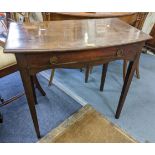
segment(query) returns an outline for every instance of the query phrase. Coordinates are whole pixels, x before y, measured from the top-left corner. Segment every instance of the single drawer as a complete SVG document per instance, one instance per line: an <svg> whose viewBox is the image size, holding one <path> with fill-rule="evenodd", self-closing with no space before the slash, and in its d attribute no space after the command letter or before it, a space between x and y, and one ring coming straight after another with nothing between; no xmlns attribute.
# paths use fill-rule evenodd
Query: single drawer
<svg viewBox="0 0 155 155"><path fill-rule="evenodd" d="M127 45L123 46L113 47L101 49L95 49L79 51L60 52L51 52L45 53L31 54L27 54L27 58L28 64L31 64L31 67L41 67L46 66L62 67L67 65L67 66L75 64L82 64L91 63L95 62L99 64L102 64L103 60L111 61L114 60L120 59L133 60L136 55L137 52L139 52L138 47L140 46L134 46L132 43L131 45Z"/></svg>
<svg viewBox="0 0 155 155"><path fill-rule="evenodd" d="M137 50L129 45L128 46L126 45L127 46L115 47L102 49L98 49L83 51L78 51L63 53L52 54L50 57L49 61L51 65L60 65L82 63L97 61L100 61L104 59L114 60L119 59L126 59L133 60L137 52Z"/></svg>

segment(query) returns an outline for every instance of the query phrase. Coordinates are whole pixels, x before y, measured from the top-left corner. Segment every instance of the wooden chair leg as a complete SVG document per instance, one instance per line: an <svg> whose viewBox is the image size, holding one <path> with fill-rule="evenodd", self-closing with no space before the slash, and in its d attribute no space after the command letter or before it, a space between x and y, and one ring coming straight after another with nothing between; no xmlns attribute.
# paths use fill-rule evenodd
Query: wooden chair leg
<svg viewBox="0 0 155 155"><path fill-rule="evenodd" d="M100 91L103 91L104 87L105 80L108 66L108 62L107 64L103 64L102 71L101 82L100 87Z"/></svg>
<svg viewBox="0 0 155 155"><path fill-rule="evenodd" d="M0 101L2 105L4 103L4 99L2 97L0 93Z"/></svg>
<svg viewBox="0 0 155 155"><path fill-rule="evenodd" d="M125 78L127 70L127 65L128 61L126 60L124 60L123 67L123 78L125 81ZM137 79L140 79L139 64L139 59L136 67L136 71L135 69L136 72L136 75Z"/></svg>
<svg viewBox="0 0 155 155"><path fill-rule="evenodd" d="M138 60L136 68L136 73L137 79L141 79L140 78L139 65L139 60Z"/></svg>
<svg viewBox="0 0 155 155"><path fill-rule="evenodd" d="M25 95L25 93L23 92L18 94L17 95L10 98L6 100L1 97L0 100L1 102L0 107L1 107L10 103L16 100Z"/></svg>
<svg viewBox="0 0 155 155"><path fill-rule="evenodd" d="M34 75L33 78L33 82L36 86L36 87L40 92L43 96L46 96L46 94L42 88L40 84L36 75Z"/></svg>
<svg viewBox="0 0 155 155"><path fill-rule="evenodd" d="M123 80L125 80L127 69L127 60L124 60L123 65Z"/></svg>
<svg viewBox="0 0 155 155"><path fill-rule="evenodd" d="M52 69L52 70L49 82L49 86L50 86L52 85L53 77L54 79L55 69Z"/></svg>
<svg viewBox="0 0 155 155"><path fill-rule="evenodd" d="M93 67L92 65L90 68L90 75L92 73Z"/></svg>
<svg viewBox="0 0 155 155"><path fill-rule="evenodd" d="M85 83L89 82L88 81L90 68L89 64L86 68L85 75Z"/></svg>

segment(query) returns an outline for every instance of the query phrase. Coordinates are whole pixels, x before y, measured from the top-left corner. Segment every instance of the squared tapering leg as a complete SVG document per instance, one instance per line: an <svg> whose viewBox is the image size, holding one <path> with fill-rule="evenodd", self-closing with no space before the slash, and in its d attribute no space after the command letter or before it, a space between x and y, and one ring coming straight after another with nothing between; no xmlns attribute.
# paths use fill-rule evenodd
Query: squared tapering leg
<svg viewBox="0 0 155 155"><path fill-rule="evenodd" d="M137 55L136 59L134 61L130 61L127 72L123 86L121 94L119 101L119 102L116 113L115 118L118 119L122 110L127 94L132 80L137 64L139 59L139 55Z"/></svg>
<svg viewBox="0 0 155 155"><path fill-rule="evenodd" d="M30 86L32 86L33 94L35 102L35 104L38 104L36 95L35 88L34 76L30 76L31 81L32 85Z"/></svg>
<svg viewBox="0 0 155 155"><path fill-rule="evenodd" d="M104 64L103 63L102 70L101 82L100 87L100 91L103 91L105 82L106 75L108 66L108 63Z"/></svg>
<svg viewBox="0 0 155 155"><path fill-rule="evenodd" d="M125 80L127 69L127 62L128 64L127 60L124 60L123 63L123 80Z"/></svg>
<svg viewBox="0 0 155 155"><path fill-rule="evenodd" d="M35 97L34 89L33 78L31 75L30 76L28 70L24 68L20 68L20 72L24 87L28 103L28 104L30 111L33 122L37 136L39 139L40 137L39 125L38 122L37 115L35 107L36 100Z"/></svg>
<svg viewBox="0 0 155 155"><path fill-rule="evenodd" d="M139 64L140 58L137 63L136 69L136 73L137 79L140 79L140 73L139 68Z"/></svg>

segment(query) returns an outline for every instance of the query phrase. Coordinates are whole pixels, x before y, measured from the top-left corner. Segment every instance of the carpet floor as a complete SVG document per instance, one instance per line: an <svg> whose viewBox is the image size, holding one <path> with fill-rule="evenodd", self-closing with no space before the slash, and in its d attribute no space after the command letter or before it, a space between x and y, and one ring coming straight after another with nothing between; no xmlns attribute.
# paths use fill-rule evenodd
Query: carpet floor
<svg viewBox="0 0 155 155"><path fill-rule="evenodd" d="M43 136L45 135L54 128L56 127L67 118L70 116L82 107L82 106L54 85L52 85L52 87L48 88L48 83L46 79L39 75L39 80L41 84L47 95L46 97L42 96L36 89L38 103L40 104L36 105L36 106L38 117L40 128L41 135ZM11 104L0 108L0 110L2 113L4 118L4 122L0 125L0 143L15 142L13 143L26 142L24 143L29 142L29 143L33 142L37 142L38 140L36 136L34 128L27 103L25 96L24 96L18 100L15 101ZM15 73L0 79L0 93L3 97L4 98L8 98L18 93L23 91L23 88L20 76L18 72Z"/></svg>
<svg viewBox="0 0 155 155"><path fill-rule="evenodd" d="M154 83L155 75L155 56L148 55L142 53L140 63L140 76L141 76L140 80L134 77L124 106L121 114L120 119L116 120L114 116L118 102L122 87L123 82L122 75L122 61L116 61L109 64L106 81L105 84L105 88L103 92L99 91L100 82L101 74L101 66L95 67L93 69L93 73L90 75L88 84L84 84L84 73L78 70L74 69L57 69L55 74L54 83L60 83L65 89L70 91L75 98L82 98L83 101L92 105L95 109L103 114L106 118L119 126L137 140L141 142L155 142L155 118L154 120L155 114L155 98L154 100L155 92L155 81ZM50 70L45 71L48 79L50 75Z"/></svg>

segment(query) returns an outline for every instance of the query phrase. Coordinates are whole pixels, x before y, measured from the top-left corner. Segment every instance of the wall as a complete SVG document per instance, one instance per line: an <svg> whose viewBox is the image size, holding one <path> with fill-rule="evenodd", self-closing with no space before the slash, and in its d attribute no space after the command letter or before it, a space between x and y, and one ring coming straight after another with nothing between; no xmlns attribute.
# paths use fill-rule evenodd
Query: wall
<svg viewBox="0 0 155 155"><path fill-rule="evenodd" d="M150 12L147 16L146 21L145 19L144 25L142 29L142 31L148 34L149 34L155 22L155 12Z"/></svg>

